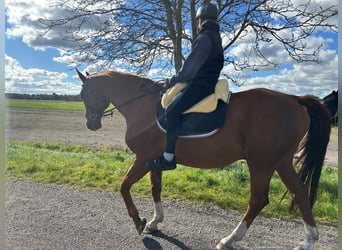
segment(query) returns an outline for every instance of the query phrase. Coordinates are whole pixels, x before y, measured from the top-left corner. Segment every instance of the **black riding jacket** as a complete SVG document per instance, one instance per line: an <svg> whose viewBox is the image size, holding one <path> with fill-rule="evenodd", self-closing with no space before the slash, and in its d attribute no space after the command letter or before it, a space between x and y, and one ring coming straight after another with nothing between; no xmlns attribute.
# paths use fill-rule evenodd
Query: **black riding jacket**
<svg viewBox="0 0 342 250"><path fill-rule="evenodd" d="M179 82L187 82L185 83L200 85L213 92L224 63L224 57L223 53L222 42L219 31L219 26L215 20L207 20L202 23L199 31L199 35L192 45L192 49L189 55L178 74L171 79L170 85L172 86Z"/></svg>

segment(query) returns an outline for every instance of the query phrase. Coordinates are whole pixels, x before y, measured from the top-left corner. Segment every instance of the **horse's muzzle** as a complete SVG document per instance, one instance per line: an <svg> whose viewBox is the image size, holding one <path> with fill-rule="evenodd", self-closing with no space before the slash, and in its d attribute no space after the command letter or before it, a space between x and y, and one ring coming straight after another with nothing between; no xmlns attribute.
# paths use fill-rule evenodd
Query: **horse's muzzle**
<svg viewBox="0 0 342 250"><path fill-rule="evenodd" d="M102 127L101 122L100 122L93 120L87 120L87 121L86 125L89 130L95 131L101 128Z"/></svg>

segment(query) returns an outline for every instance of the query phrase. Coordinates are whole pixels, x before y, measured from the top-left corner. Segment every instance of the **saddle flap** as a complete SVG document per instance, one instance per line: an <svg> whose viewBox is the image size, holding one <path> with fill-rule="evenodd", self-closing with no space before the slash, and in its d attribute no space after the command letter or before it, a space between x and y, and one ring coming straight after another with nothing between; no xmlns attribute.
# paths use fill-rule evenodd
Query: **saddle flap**
<svg viewBox="0 0 342 250"><path fill-rule="evenodd" d="M205 113L200 112L200 113L193 112L187 114L183 114L181 126L179 136L185 138L192 138L207 137L212 135L216 133L224 124L226 117L227 109L227 105L228 104L219 99L217 107L213 112ZM165 110L160 103L158 103L157 112L157 123L159 127L162 131L166 132L167 125L167 121L165 117Z"/></svg>

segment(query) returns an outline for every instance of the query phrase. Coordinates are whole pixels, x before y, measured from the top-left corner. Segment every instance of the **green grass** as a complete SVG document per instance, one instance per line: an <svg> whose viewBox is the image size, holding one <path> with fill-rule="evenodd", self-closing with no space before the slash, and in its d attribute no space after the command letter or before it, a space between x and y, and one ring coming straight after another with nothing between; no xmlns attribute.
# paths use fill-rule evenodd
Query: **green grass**
<svg viewBox="0 0 342 250"><path fill-rule="evenodd" d="M115 192L119 192L120 181L134 160L134 155L124 151L111 151L107 149L95 150L84 147L74 146L62 146L57 144L16 142L11 141L6 143L7 162L6 167L6 176L47 183L54 183L73 186L79 188L87 188ZM163 190L162 195L163 199L174 199L199 204L215 206L225 209L234 209L243 212L247 207L249 196L249 175L248 168L243 160L223 169L205 170L190 168L179 165L176 170L165 172L163 176ZM319 222L337 223L337 197L337 169L324 166L322 174L317 202L314 208L314 215ZM279 202L286 189L276 174L272 178L270 190L270 204L263 210L262 215L277 217L298 217L298 215L289 215L288 208L290 201L288 197L281 203ZM132 187L133 195L144 196L150 196L149 175L145 177Z"/></svg>
<svg viewBox="0 0 342 250"><path fill-rule="evenodd" d="M31 100L11 99L7 99L6 102L6 106L11 108L15 108L36 109L57 110L66 111L85 111L85 108L83 102L69 101L44 100ZM114 107L111 103L108 108L108 109Z"/></svg>
<svg viewBox="0 0 342 250"><path fill-rule="evenodd" d="M16 108L39 109L61 110L76 111L83 111L84 107L83 102L66 101L44 100L33 100L7 99L6 101L6 105L7 107Z"/></svg>

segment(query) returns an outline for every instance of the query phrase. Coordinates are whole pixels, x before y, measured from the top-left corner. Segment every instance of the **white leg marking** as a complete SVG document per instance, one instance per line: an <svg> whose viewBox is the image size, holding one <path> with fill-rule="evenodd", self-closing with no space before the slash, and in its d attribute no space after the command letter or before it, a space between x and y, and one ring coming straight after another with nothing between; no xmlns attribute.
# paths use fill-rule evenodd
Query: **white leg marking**
<svg viewBox="0 0 342 250"><path fill-rule="evenodd" d="M297 249L306 250L312 250L314 245L314 242L318 240L319 235L316 227L308 225L308 224L304 222L304 226L306 239L302 242L301 242L299 247L295 248Z"/></svg>
<svg viewBox="0 0 342 250"><path fill-rule="evenodd" d="M161 202L158 202L154 203L154 215L152 220L146 224L146 226L144 230L144 233L152 233L158 230L158 228L157 224L163 221L164 217L163 208L162 209L162 204Z"/></svg>
<svg viewBox="0 0 342 250"><path fill-rule="evenodd" d="M216 247L216 249L221 250L232 249L236 249L236 242L241 240L243 238L247 231L247 222L245 221L241 222L238 225L230 235L222 239Z"/></svg>
<svg viewBox="0 0 342 250"><path fill-rule="evenodd" d="M304 226L306 237L315 240L313 241L317 241L319 237L318 231L316 227L308 225L308 224L304 222Z"/></svg>

